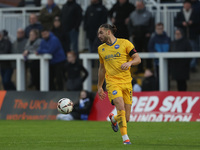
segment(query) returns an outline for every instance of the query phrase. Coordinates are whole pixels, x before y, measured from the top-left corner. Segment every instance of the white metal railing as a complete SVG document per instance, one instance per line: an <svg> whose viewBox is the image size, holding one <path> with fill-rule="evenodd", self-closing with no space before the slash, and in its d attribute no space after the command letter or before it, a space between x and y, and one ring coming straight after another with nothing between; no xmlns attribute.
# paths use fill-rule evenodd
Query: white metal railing
<svg viewBox="0 0 200 150"><path fill-rule="evenodd" d="M174 58L178 59L179 58L200 58L200 52L183 52L185 53L179 52L169 52L165 53L139 53L139 54L142 59L157 58L159 59L159 79L160 91L167 91L168 89L168 80L167 82L168 76L168 59ZM16 80L17 86L17 91L24 91L25 89L25 65L24 57L20 54L1 54L0 57L0 61L7 60L15 60L16 62L16 68L17 76ZM38 56L34 54L30 54L28 58L30 60L40 60L40 91L49 91L49 61L52 57L52 56L48 54L40 55ZM98 54L84 53L79 55L81 60L82 58L83 62L83 66L88 70L89 74L87 79L85 80L84 85L84 89L91 91L92 89L92 70L91 61L99 58Z"/></svg>
<svg viewBox="0 0 200 150"><path fill-rule="evenodd" d="M0 61L7 60L15 60L16 62L16 76L17 91L24 91L25 89L25 63L24 58L22 54L1 54L0 57ZM29 60L39 60L40 62L40 91L49 91L49 60L53 57L49 54L39 55L38 56L34 54L30 54L28 57Z"/></svg>
<svg viewBox="0 0 200 150"><path fill-rule="evenodd" d="M167 91L168 89L168 59L173 58L200 58L200 52L168 52L164 53L139 53L139 54L142 59L157 58L159 59L159 83L160 91ZM91 61L95 59L99 59L99 58L98 54L93 54L83 53L85 54L80 54L80 59L84 60L83 61L83 66L88 69L89 75L85 82L84 83L84 89L91 90L92 88L92 74Z"/></svg>

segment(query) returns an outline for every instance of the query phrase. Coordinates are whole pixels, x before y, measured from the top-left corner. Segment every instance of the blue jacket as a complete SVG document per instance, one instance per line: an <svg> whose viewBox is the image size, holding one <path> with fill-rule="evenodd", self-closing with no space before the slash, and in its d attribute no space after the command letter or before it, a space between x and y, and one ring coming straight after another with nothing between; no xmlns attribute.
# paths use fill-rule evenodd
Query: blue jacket
<svg viewBox="0 0 200 150"><path fill-rule="evenodd" d="M155 33L153 34L152 35L149 41L148 47L148 51L151 52L167 52L169 51L170 43L170 39L165 32L161 35L159 35Z"/></svg>
<svg viewBox="0 0 200 150"><path fill-rule="evenodd" d="M164 31L162 35L159 35L155 33L153 33L149 41L148 46L148 51L151 52L168 52L170 47L170 39ZM158 60L155 60L155 64L159 65L158 64Z"/></svg>
<svg viewBox="0 0 200 150"><path fill-rule="evenodd" d="M48 39L47 40L43 39L42 40L40 44L40 46L38 52L40 54L49 53L47 54L52 54L52 59L50 60L50 64L54 64L62 62L66 60L66 57L64 51L60 42L56 36L52 33L50 33L50 35Z"/></svg>

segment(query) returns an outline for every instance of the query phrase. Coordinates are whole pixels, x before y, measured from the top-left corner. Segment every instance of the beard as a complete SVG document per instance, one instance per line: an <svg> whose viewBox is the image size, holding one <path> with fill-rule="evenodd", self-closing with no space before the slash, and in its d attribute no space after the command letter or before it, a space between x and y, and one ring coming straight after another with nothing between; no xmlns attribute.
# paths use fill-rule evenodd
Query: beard
<svg viewBox="0 0 200 150"><path fill-rule="evenodd" d="M102 43L106 43L108 41L108 37L103 37L105 38L100 38L100 40Z"/></svg>

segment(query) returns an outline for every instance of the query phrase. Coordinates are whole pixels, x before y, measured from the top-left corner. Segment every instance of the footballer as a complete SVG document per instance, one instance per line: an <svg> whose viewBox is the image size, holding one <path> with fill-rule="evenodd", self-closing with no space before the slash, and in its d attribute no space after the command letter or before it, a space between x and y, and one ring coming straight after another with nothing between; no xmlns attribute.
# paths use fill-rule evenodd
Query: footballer
<svg viewBox="0 0 200 150"><path fill-rule="evenodd" d="M109 119L110 117L112 129L116 132L118 131L118 125L120 130L124 144L131 144L130 140L127 133L127 122L129 121L130 117L132 101L132 85L131 83L132 79L130 71L130 67L133 65L137 65L141 63L141 59L135 49L132 43L126 39L117 38L113 35L117 30L115 26L111 26L110 24L104 24L99 27L98 32L98 37L103 44L98 47L98 51L100 64L98 74L98 86L97 84L98 91L98 95L102 101L106 96L102 87L103 85L104 79L106 79L106 87L108 92L108 96L111 104L116 106L117 111L117 115L109 114Z"/></svg>

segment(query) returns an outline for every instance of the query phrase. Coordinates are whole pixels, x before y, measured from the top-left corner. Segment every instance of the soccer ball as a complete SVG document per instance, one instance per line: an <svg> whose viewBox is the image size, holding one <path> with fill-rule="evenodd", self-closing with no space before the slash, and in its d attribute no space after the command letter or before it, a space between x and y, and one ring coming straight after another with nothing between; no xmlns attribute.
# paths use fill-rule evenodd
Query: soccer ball
<svg viewBox="0 0 200 150"><path fill-rule="evenodd" d="M73 103L70 99L66 98L63 98L59 100L57 106L58 111L64 114L68 114L68 113L72 112L73 108Z"/></svg>

